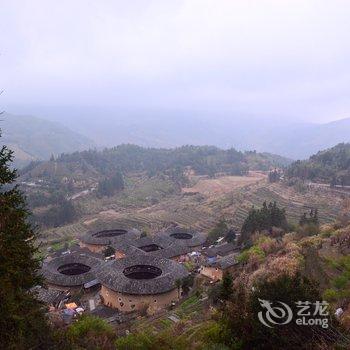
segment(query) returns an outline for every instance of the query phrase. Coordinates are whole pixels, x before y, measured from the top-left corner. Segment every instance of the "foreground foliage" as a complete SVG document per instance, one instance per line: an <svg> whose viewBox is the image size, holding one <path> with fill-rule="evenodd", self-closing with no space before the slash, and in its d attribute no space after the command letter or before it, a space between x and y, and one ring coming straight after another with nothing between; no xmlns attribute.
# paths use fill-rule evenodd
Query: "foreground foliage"
<svg viewBox="0 0 350 350"><path fill-rule="evenodd" d="M33 243L35 233L27 222L28 216L23 197L17 187L12 185L16 178L16 171L10 169L9 165L12 160L12 153L4 145L0 150L0 282L0 316L0 347L4 349L44 349L48 348L49 334L48 328L41 304L31 294L29 290L40 282L37 272L40 265L38 260L33 257L37 250Z"/></svg>

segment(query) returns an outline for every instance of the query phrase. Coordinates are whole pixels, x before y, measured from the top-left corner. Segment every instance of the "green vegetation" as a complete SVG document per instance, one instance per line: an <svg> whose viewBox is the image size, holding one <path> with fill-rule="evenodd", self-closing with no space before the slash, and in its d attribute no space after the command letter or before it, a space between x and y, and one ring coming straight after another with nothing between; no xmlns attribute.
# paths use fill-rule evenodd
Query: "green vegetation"
<svg viewBox="0 0 350 350"><path fill-rule="evenodd" d="M221 237L225 237L228 232L228 226L225 219L221 219L212 230L209 231L207 239L207 242L210 244L214 243L215 241Z"/></svg>
<svg viewBox="0 0 350 350"><path fill-rule="evenodd" d="M324 298L330 302L338 300L344 298L349 298L350 296L349 285L350 287L350 256L343 256L337 259L327 259L327 265L334 270L338 274L332 278L330 282L331 288L326 289L323 294Z"/></svg>
<svg viewBox="0 0 350 350"><path fill-rule="evenodd" d="M123 189L124 189L124 182L122 174L120 172L116 172L111 176L103 179L98 182L97 193L100 196L112 196L117 192Z"/></svg>
<svg viewBox="0 0 350 350"><path fill-rule="evenodd" d="M281 173L281 172L275 169L271 171L270 171L268 175L268 179L270 183L274 183L279 181L282 174Z"/></svg>
<svg viewBox="0 0 350 350"><path fill-rule="evenodd" d="M231 228L231 229L228 230L225 236L225 240L230 243L234 242L236 238L236 234L235 230Z"/></svg>
<svg viewBox="0 0 350 350"><path fill-rule="evenodd" d="M285 211L285 209L281 209L277 206L276 202L271 202L267 205L265 201L261 209L256 209L253 207L249 212L247 217L244 222L242 226L241 233L242 234L241 239L243 243L249 241L251 235L255 232L260 232L264 230L271 231L273 227L285 229L287 228L287 221Z"/></svg>
<svg viewBox="0 0 350 350"><path fill-rule="evenodd" d="M308 236L314 236L318 234L319 234L320 229L319 224L318 214L318 210L316 208L314 211L312 208L308 215L304 212L299 221L299 229L298 231L303 237Z"/></svg>
<svg viewBox="0 0 350 350"><path fill-rule="evenodd" d="M244 349L297 349L317 348L317 344L328 344L330 346L329 339L335 340L330 337L331 332L326 330L319 332L316 326L300 327L296 327L293 321L281 327L268 328L259 321L257 315L261 311L266 312L259 300L266 300L276 303L282 301L292 308L294 317L296 317L298 309L295 303L298 301L306 301L314 302L321 299L316 285L311 281L298 274L294 276L282 275L277 277L272 280L262 280L254 285L254 289L251 293L242 285L234 290L229 303L223 307L223 317L220 322L222 329L222 338L220 342L232 348L239 344L239 348Z"/></svg>
<svg viewBox="0 0 350 350"><path fill-rule="evenodd" d="M0 267L0 301L0 343L2 349L36 349L48 347L50 332L41 305L29 291L33 287L42 282L37 273L41 263L33 257L39 252L34 244L35 233L28 223L28 214L23 196L14 184L16 177L16 171L10 169L10 164L13 158L13 153L4 146L0 150Z"/></svg>
<svg viewBox="0 0 350 350"><path fill-rule="evenodd" d="M291 164L288 168L286 174L290 178L299 178L303 180L308 180L316 182L328 183L332 186L339 185L343 186L350 185L350 143L341 143L334 147L324 151L321 151L309 158L309 160L301 161L297 161Z"/></svg>
<svg viewBox="0 0 350 350"><path fill-rule="evenodd" d="M50 206L48 210L47 210L42 213L35 215L33 219L38 223L44 226L49 227L56 227L64 225L73 222L76 217L77 217L77 213L73 204L71 201L64 199L61 202L53 206Z"/></svg>
<svg viewBox="0 0 350 350"><path fill-rule="evenodd" d="M108 246L108 248L107 246L103 252L104 256L107 257L111 256L115 254L115 250L112 246Z"/></svg>
<svg viewBox="0 0 350 350"><path fill-rule="evenodd" d="M250 249L245 250L238 255L237 260L237 261L241 263L245 263L252 259L256 258L259 262L262 262L265 258L265 252L258 246L255 245L249 248Z"/></svg>
<svg viewBox="0 0 350 350"><path fill-rule="evenodd" d="M164 173L174 180L181 182L184 169L190 166L197 174L213 176L215 173L222 172L233 175L245 175L248 170L268 170L275 162L272 156L254 152L239 152L234 149L224 150L211 146L184 146L177 148L169 149L144 148L134 145L121 145L114 148L108 149L101 151L92 150L67 154L63 154L53 162L39 163L34 163L30 165L22 171L22 176L33 177L45 177L65 176L70 177L78 176L83 169L86 174L106 176L117 171L120 171L125 174L132 172L146 172L150 177L160 173Z"/></svg>

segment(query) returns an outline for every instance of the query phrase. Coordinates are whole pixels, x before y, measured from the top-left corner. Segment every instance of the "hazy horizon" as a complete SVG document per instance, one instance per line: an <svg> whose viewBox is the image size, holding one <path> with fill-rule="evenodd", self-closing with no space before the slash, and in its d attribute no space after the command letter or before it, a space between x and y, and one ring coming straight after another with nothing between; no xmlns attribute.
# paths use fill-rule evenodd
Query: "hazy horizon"
<svg viewBox="0 0 350 350"><path fill-rule="evenodd" d="M36 115L35 108L53 109L57 106L77 108L93 106L99 109L129 109L133 111L165 110L170 111L205 111L212 115L221 114L231 119L240 114L264 119L271 118L286 122L325 122L350 117L350 69L348 64L350 57L350 44L348 40L350 29L350 3L346 1L271 1L210 1L206 0L172 1L136 1L129 4L122 1L19 1L15 0L2 4L0 49L1 99L2 108L9 112ZM177 118L173 112L167 117Z"/></svg>

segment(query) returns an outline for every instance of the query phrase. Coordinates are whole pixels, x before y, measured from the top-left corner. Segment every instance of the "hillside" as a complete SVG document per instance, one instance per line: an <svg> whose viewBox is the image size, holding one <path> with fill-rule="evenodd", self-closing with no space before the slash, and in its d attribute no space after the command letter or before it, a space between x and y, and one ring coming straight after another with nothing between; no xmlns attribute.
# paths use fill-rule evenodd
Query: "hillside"
<svg viewBox="0 0 350 350"><path fill-rule="evenodd" d="M250 170L258 170L267 171L272 168L284 166L290 163L289 159L265 153L247 152L239 152L234 149L222 150L213 146L184 146L173 149L144 148L136 145L122 145L101 151L92 150L62 155L53 161L33 163L21 171L21 178L25 180L33 180L34 178L59 179L66 177L84 180L90 177L98 178L109 175L117 170L125 173L146 171L150 176L166 171L168 175L181 177L186 168L192 169L196 174L213 176L217 173L223 172L232 175L244 175Z"/></svg>
<svg viewBox="0 0 350 350"><path fill-rule="evenodd" d="M319 152L311 157L307 160L294 162L288 168L286 173L289 178L298 178L304 180L309 180L313 182L317 182L335 185L346 186L350 185L350 143L341 143L332 148Z"/></svg>
<svg viewBox="0 0 350 350"><path fill-rule="evenodd" d="M58 123L31 116L21 116L5 113L1 115L0 127L2 131L1 143L6 145L15 152L15 165L19 167L26 165L32 160L49 159L51 155L60 155L58 154L88 149L94 147L94 143L86 137L65 127Z"/></svg>
<svg viewBox="0 0 350 350"><path fill-rule="evenodd" d="M46 108L38 106L26 108L36 115L49 116L52 120L56 120L66 125L71 129L88 136L98 144L110 147L123 143L131 143L147 147L177 147L187 144L205 145L210 144L223 148L233 147L239 150L254 150L279 154L294 159L304 159L321 149L331 147L341 142L349 142L350 126L350 118L328 123L319 124L293 121L293 118L281 117L276 116L275 118L232 112L177 110L140 110L102 107L86 108L82 107L70 108L64 107ZM81 115L85 116L83 121Z"/></svg>

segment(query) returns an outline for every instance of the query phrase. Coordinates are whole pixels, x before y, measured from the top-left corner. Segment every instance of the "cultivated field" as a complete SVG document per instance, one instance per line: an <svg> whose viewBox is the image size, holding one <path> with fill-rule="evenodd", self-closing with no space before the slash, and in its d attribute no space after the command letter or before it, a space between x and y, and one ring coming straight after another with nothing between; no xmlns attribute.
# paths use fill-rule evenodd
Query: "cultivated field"
<svg viewBox="0 0 350 350"><path fill-rule="evenodd" d="M242 187L256 183L266 178L266 175L256 172L252 172L247 176L223 176L218 178L210 179L200 179L194 186L182 189L183 193L199 193L203 195L210 196L216 196L221 195Z"/></svg>
<svg viewBox="0 0 350 350"><path fill-rule="evenodd" d="M313 208L318 208L321 222L325 223L333 221L337 216L341 209L344 197L318 189L311 189L304 193L300 193L292 187L287 187L282 184L269 184L263 175L258 174L253 176L240 177L226 176L214 179L201 179L193 187L201 190L191 194L177 191L166 181L142 180L135 182L122 193L110 198L105 198L90 200L86 197L77 200L82 211L81 217L74 223L64 226L43 231L41 237L49 244L60 242L68 242L85 232L121 226L134 227L144 230L151 234L171 224L194 228L207 232L214 227L220 218L224 217L235 227L239 229L252 206L260 207L264 201L276 201L279 206L286 208L288 220L292 222L297 222L302 214Z"/></svg>

